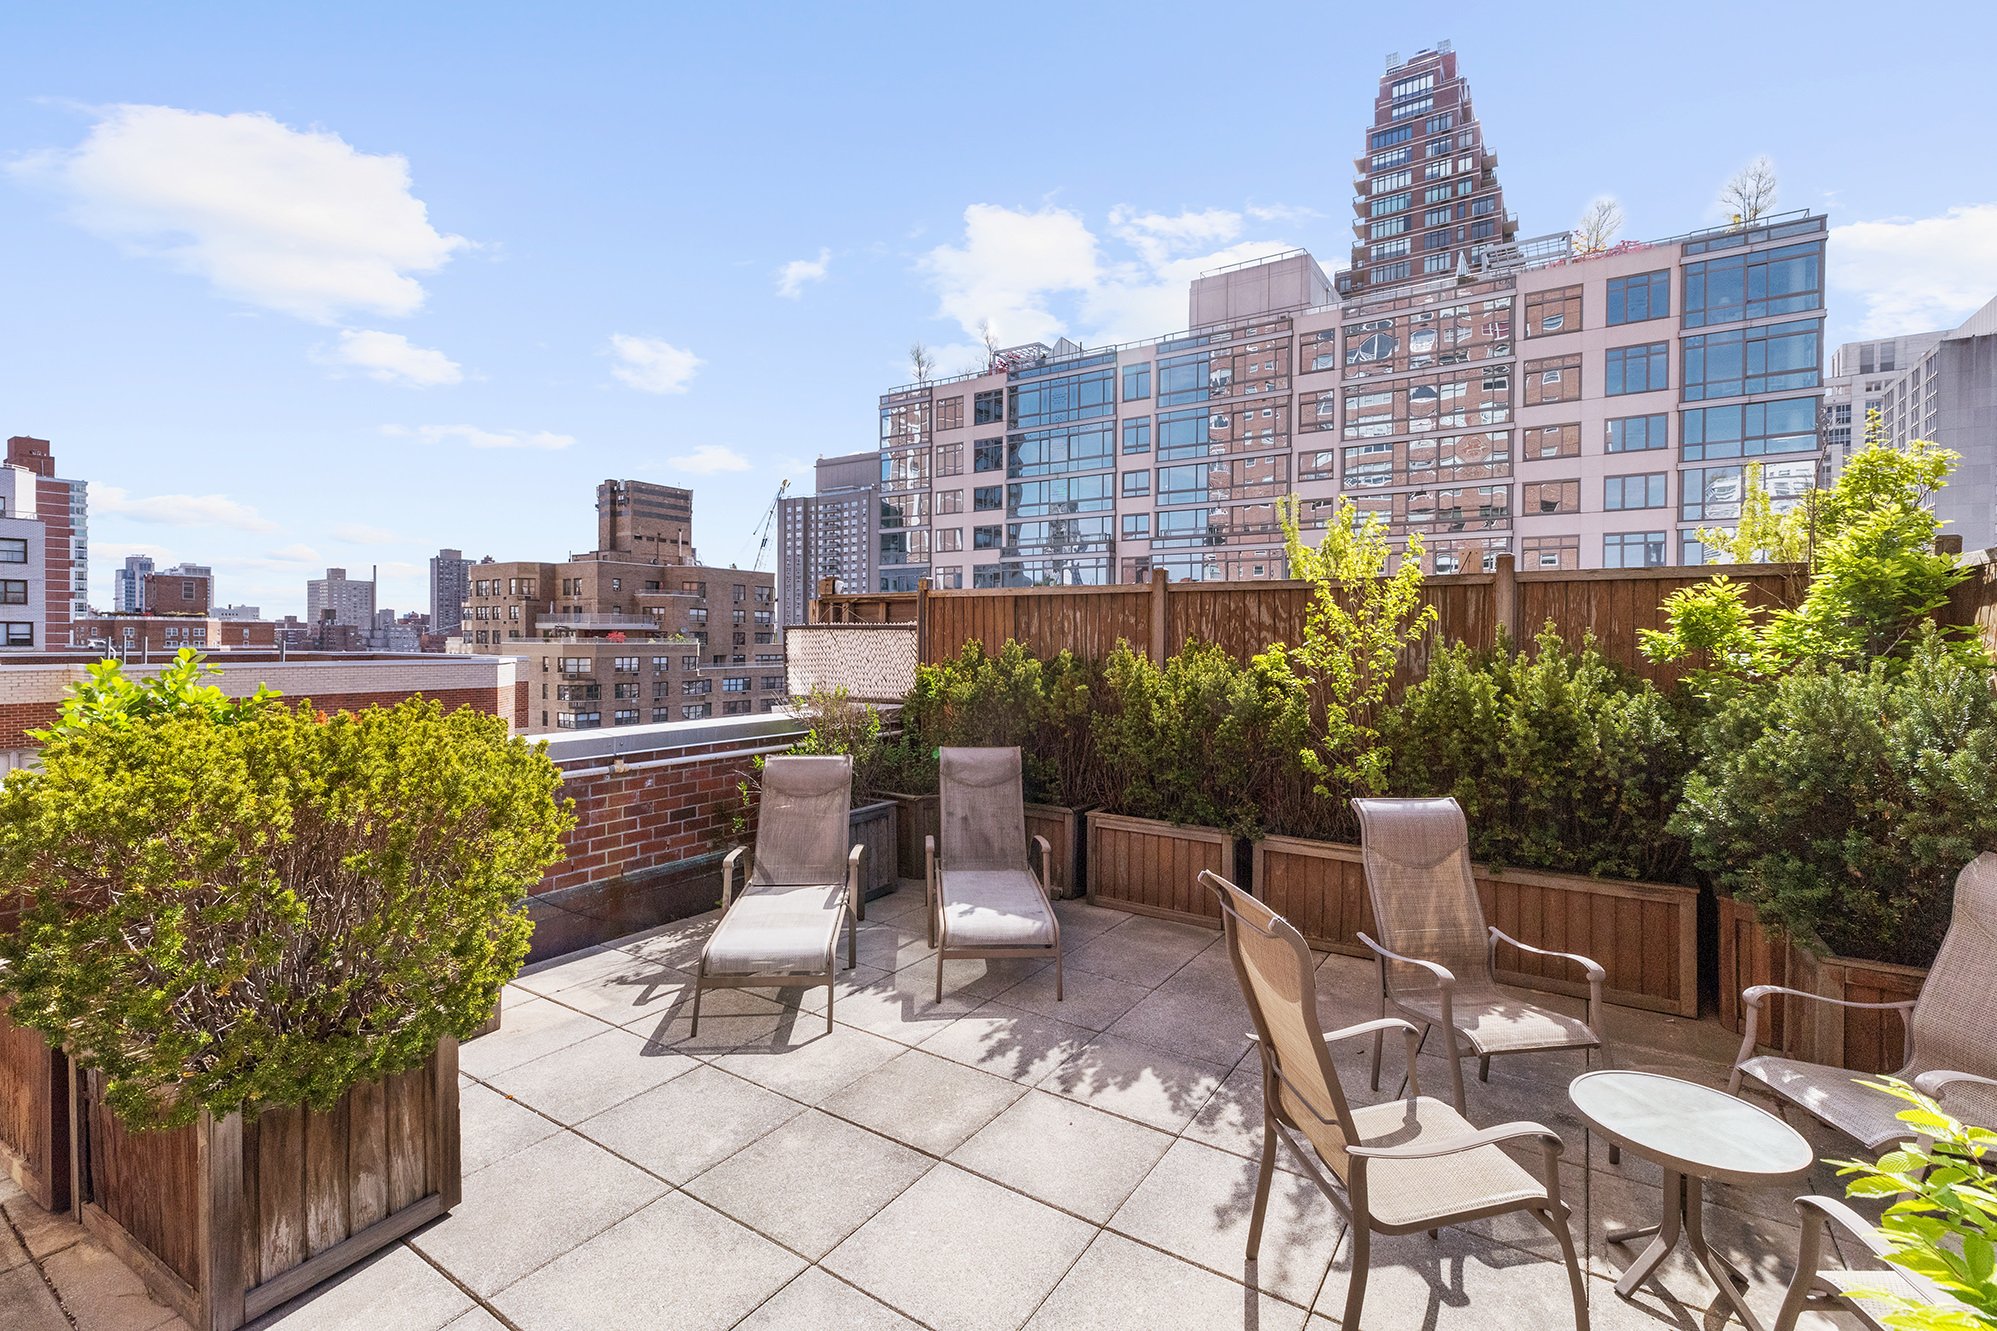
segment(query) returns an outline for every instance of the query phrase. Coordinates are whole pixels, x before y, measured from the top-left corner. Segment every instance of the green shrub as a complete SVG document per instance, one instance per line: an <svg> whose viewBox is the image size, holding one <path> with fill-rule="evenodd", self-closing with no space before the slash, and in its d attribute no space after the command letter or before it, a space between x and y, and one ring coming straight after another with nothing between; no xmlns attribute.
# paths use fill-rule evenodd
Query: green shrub
<svg viewBox="0 0 1997 1331"><path fill-rule="evenodd" d="M1724 889L1757 905L1762 918L1807 945L1861 958L1914 965L1929 965L1948 926L1954 878L1966 862L1997 845L1997 711L1987 666L1967 661L1932 630L1920 634L1911 658L1897 676L1882 659L1861 670L1806 664L1772 685L1731 701L1707 729L1707 757L1690 779L1673 828L1689 839L1694 860Z"/></svg>
<svg viewBox="0 0 1997 1331"><path fill-rule="evenodd" d="M420 1066L442 1035L465 1036L484 1022L524 957L531 929L522 896L561 855L560 837L573 823L572 804L557 799L559 775L541 748L510 737L504 720L464 708L445 716L437 703L411 700L396 707L328 718L271 705L224 717L201 703L58 729L42 752L40 773L14 772L0 787L0 867L25 908L17 929L0 937L0 988L15 998L11 1015L108 1077L107 1102L137 1129L185 1125L205 1109L217 1114L301 1103L325 1110L352 1084Z"/></svg>
<svg viewBox="0 0 1997 1331"><path fill-rule="evenodd" d="M1590 636L1575 653L1549 622L1536 641L1536 652L1475 651L1460 643L1433 653L1427 677L1409 689L1386 728L1386 743L1393 755L1391 785L1397 795L1454 796L1466 811L1473 856L1491 863L1626 878L1671 880L1677 873L1685 845L1665 829L1678 802L1690 758L1681 720L1665 696L1604 658Z"/></svg>
<svg viewBox="0 0 1997 1331"><path fill-rule="evenodd" d="M1021 747L1026 801L1059 805L1082 803L1093 783L1094 741L1090 719L1099 672L1066 650L1046 662L1035 658L1017 640L1008 640L996 656L987 654L982 641L970 640L955 659L919 667L915 686L905 698L901 715L906 755L901 764L906 785L895 788L912 793L932 793L936 788L935 750L940 747Z"/></svg>

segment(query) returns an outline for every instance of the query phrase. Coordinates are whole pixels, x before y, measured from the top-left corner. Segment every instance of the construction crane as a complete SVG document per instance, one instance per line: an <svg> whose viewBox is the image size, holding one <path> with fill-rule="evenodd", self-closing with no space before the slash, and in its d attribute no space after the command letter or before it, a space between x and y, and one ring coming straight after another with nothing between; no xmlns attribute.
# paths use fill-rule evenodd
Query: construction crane
<svg viewBox="0 0 1997 1331"><path fill-rule="evenodd" d="M789 479L783 479L772 501L761 522L752 534L761 537L751 571L759 571L771 539L782 499L786 496L789 486Z"/></svg>

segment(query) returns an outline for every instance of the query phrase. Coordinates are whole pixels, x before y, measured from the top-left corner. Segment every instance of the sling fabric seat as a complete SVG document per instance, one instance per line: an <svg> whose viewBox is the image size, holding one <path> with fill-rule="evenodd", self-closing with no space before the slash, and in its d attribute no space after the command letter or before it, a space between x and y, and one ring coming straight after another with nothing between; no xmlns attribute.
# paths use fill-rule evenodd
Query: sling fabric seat
<svg viewBox="0 0 1997 1331"><path fill-rule="evenodd" d="M1247 1260L1256 1261L1280 1142L1289 1148L1304 1170L1351 1226L1352 1266L1342 1326L1360 1327L1372 1234L1408 1234L1512 1212L1524 1211L1557 1238L1568 1270L1577 1331L1588 1329L1586 1290L1560 1190L1561 1137L1541 1124L1519 1121L1480 1131L1448 1105L1421 1095L1416 1068L1418 1032L1410 1022L1390 1016L1328 1033L1319 1027L1314 958L1297 930L1262 903L1208 870L1198 876L1220 899L1225 941L1254 1029L1263 1071L1264 1138L1247 1247ZM1358 1109L1349 1106L1329 1053L1329 1042L1390 1031L1403 1034L1409 1073L1409 1097ZM1499 1142L1533 1139L1542 1149L1542 1176L1536 1176L1505 1153Z"/></svg>
<svg viewBox="0 0 1997 1331"><path fill-rule="evenodd" d="M1029 864L1026 846L1020 749L1014 748L942 748L939 752L941 849L935 836L925 837L930 945L937 947L936 999L941 1002L944 960L1051 954L1055 962L1057 1001L1062 998L1059 924L1044 886L1050 848L1045 838L1035 837L1042 869L1037 877Z"/></svg>
<svg viewBox="0 0 1997 1331"><path fill-rule="evenodd" d="M697 1035L702 993L709 988L827 987L827 1032L831 1032L838 935L842 922L846 928L848 970L856 960L856 918L865 918L860 883L861 845L846 846L850 835L851 758L846 756L773 756L766 760L762 776L755 854L748 880L738 896L734 887L744 846L731 851L723 863L723 916L702 952L697 971L691 1033Z"/></svg>
<svg viewBox="0 0 1997 1331"><path fill-rule="evenodd" d="M1499 1054L1602 1047L1599 1019L1605 970L1579 954L1550 952L1523 944L1486 923L1472 874L1465 817L1454 798L1437 799L1353 799L1362 832L1362 858L1379 942L1361 932L1359 938L1379 959L1380 1015L1392 1007L1427 1028L1439 1028L1445 1036L1455 1110L1467 1112L1460 1060L1473 1055L1479 1059L1481 1078L1488 1080L1489 1057ZM1586 1022L1531 1003L1501 989L1494 979L1496 945L1501 940L1524 952L1563 958L1581 967L1589 982L1590 996ZM1382 1035L1375 1034L1371 1085L1378 1090Z"/></svg>
<svg viewBox="0 0 1997 1331"><path fill-rule="evenodd" d="M1965 866L1956 880L1952 921L1916 1001L1881 1004L1856 1003L1770 984L1744 989L1745 1028L1728 1089L1738 1094L1746 1077L1782 1102L1795 1105L1875 1151L1915 1137L1917 1131L1896 1116L1905 1103L1859 1084L1872 1076L1806 1061L1754 1054L1762 1007L1768 995L1777 993L1843 1008L1896 1009L1903 1021L1904 1065L1892 1075L1921 1087L1957 1119L1978 1126L1997 1126L1997 971L1997 855L1987 851Z"/></svg>
<svg viewBox="0 0 1997 1331"><path fill-rule="evenodd" d="M1871 1331L1885 1331L1885 1318L1898 1309L1884 1300L1865 1296L1865 1291L1885 1290L1918 1304L1948 1307L1955 1301L1921 1275L1896 1267L1884 1269L1820 1269L1825 1222L1833 1223L1859 1241L1875 1258L1883 1258L1892 1250L1883 1234L1843 1202L1822 1196L1804 1196L1795 1202L1802 1223L1797 1266L1771 1331L1794 1331L1804 1311L1849 1313Z"/></svg>

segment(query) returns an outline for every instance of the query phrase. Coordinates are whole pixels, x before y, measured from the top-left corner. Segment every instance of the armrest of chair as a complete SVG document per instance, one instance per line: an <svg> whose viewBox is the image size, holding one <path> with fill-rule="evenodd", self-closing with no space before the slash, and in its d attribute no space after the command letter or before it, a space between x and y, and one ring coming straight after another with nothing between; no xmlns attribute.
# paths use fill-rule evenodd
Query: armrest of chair
<svg viewBox="0 0 1997 1331"><path fill-rule="evenodd" d="M1417 1143L1404 1146L1384 1147L1349 1145L1345 1148L1348 1154L1357 1157L1393 1160L1409 1160L1442 1157L1505 1141L1528 1137L1537 1138L1557 1155L1565 1146L1559 1135L1543 1125L1528 1121L1516 1121L1427 1144Z"/></svg>
<svg viewBox="0 0 1997 1331"><path fill-rule="evenodd" d="M734 899L734 883L740 859L748 852L748 846L738 846L727 854L723 862L723 895L722 908L725 913Z"/></svg>
<svg viewBox="0 0 1997 1331"><path fill-rule="evenodd" d="M862 886L861 875L864 844L856 843L851 848L848 858L848 892L849 906L856 920L865 922L865 894Z"/></svg>
<svg viewBox="0 0 1997 1331"><path fill-rule="evenodd" d="M1051 844L1044 836L1034 835L1033 841L1039 852L1040 870L1037 881L1044 899L1048 902L1051 912L1051 894L1048 887L1051 858Z"/></svg>
<svg viewBox="0 0 1997 1331"><path fill-rule="evenodd" d="M1739 1068L1753 1057L1761 1010L1766 997L1775 993L1842 1007L1874 1010L1899 1009L1903 1019L1903 1042L1911 1043L1910 1015L1916 1003L1909 1001L1882 1003L1861 1003L1776 985L1756 985L1742 990L1742 1001L1746 1014L1742 1044L1735 1060L1734 1071L1729 1082L1729 1093L1737 1092L1740 1080Z"/></svg>
<svg viewBox="0 0 1997 1331"><path fill-rule="evenodd" d="M1997 1079L1951 1070L1937 1070L1920 1074L1914 1080L1915 1087L1929 1097L1938 1099L1948 1086L1965 1083L1991 1088L1997 1088Z"/></svg>
<svg viewBox="0 0 1997 1331"><path fill-rule="evenodd" d="M1383 960L1393 960L1419 966L1433 973L1445 990L1453 985L1455 977L1451 971L1438 963L1394 953L1373 940L1363 931L1356 935L1362 943L1377 954Z"/></svg>
<svg viewBox="0 0 1997 1331"><path fill-rule="evenodd" d="M935 836L927 834L924 839L925 847L925 913L928 923L929 944L933 948L939 945L938 885L937 880L938 861Z"/></svg>
<svg viewBox="0 0 1997 1331"><path fill-rule="evenodd" d="M1860 1241L1875 1256L1884 1258L1894 1250L1876 1227L1842 1201L1818 1195L1807 1195L1796 1199L1795 1206L1806 1228L1813 1223L1820 1224L1825 1220L1831 1221Z"/></svg>
<svg viewBox="0 0 1997 1331"><path fill-rule="evenodd" d="M1494 969L1496 944L1500 939L1522 952L1568 960L1582 966L1590 988L1587 1023L1598 1039L1606 1038L1598 1022L1602 998L1602 989L1606 974L1605 969L1592 959L1580 954L1549 950L1527 945L1505 933L1496 926L1487 926L1490 934L1490 953Z"/></svg>
<svg viewBox="0 0 1997 1331"><path fill-rule="evenodd" d="M1381 1035L1389 1031L1398 1029L1403 1033L1406 1052L1408 1084L1411 1095L1417 1097L1421 1095L1416 1062L1420 1045L1420 1032L1413 1024L1401 1018L1387 1017L1367 1021L1324 1033L1323 1038L1327 1045L1337 1040L1368 1035Z"/></svg>

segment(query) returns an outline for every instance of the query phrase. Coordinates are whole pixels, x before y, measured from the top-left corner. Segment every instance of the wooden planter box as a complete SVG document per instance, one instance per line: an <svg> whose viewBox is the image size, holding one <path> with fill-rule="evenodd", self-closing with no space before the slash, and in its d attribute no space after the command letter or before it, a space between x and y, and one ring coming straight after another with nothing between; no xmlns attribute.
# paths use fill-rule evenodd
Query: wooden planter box
<svg viewBox="0 0 1997 1331"><path fill-rule="evenodd" d="M326 1114L299 1107L266 1111L252 1123L235 1114L168 1131L132 1134L102 1103L100 1073L80 1075L72 1121L80 1147L79 1211L84 1225L144 1280L151 1292L197 1331L233 1331L454 1207L461 1198L457 1042L446 1038L425 1066L394 1077L355 1086Z"/></svg>
<svg viewBox="0 0 1997 1331"><path fill-rule="evenodd" d="M1498 872L1473 864L1473 875L1487 921L1527 945L1589 956L1605 969L1604 998L1620 1005L1698 1017L1697 938L1698 889L1679 885L1607 879L1513 868ZM1268 837L1254 844L1254 894L1293 924L1314 947L1370 959L1373 955L1356 936L1375 932L1359 846L1286 837ZM1585 997L1589 988L1570 963L1524 954L1500 944L1497 976L1504 983Z"/></svg>
<svg viewBox="0 0 1997 1331"><path fill-rule="evenodd" d="M1196 879L1202 869L1232 880L1236 838L1218 830L1101 813L1086 814L1088 900L1093 904L1164 918L1220 927L1221 914L1213 893Z"/></svg>
<svg viewBox="0 0 1997 1331"><path fill-rule="evenodd" d="M45 1211L62 1212L71 1208L68 1061L60 1050L51 1049L39 1033L12 1023L5 1011L11 1000L0 1000L0 1163L22 1189Z"/></svg>
<svg viewBox="0 0 1997 1331"><path fill-rule="evenodd" d="M1718 997L1721 1022L1736 1034L1745 1033L1745 1007L1740 997L1746 988L1767 984L1795 987L1791 971L1792 948L1784 938L1761 924L1754 906L1731 897L1716 898L1718 926ZM1789 1024L1789 999L1773 994L1764 1001L1758 1032L1760 1045L1784 1053L1794 1052Z"/></svg>
<svg viewBox="0 0 1997 1331"><path fill-rule="evenodd" d="M868 902L895 891L899 886L899 848L897 844L897 805L889 800L852 809L849 820L852 841L865 847L861 870L863 896Z"/></svg>
<svg viewBox="0 0 1997 1331"><path fill-rule="evenodd" d="M1050 895L1058 900L1083 895L1087 881L1084 872L1086 840L1083 825L1085 809L1035 804L1025 804L1025 828L1030 856L1033 850L1032 837L1041 836L1048 840L1050 848L1047 889Z"/></svg>
<svg viewBox="0 0 1997 1331"><path fill-rule="evenodd" d="M899 850L898 874L902 878L926 878L925 837L938 836L940 825L940 796L933 794L926 795L883 792L887 798L895 803L897 810L897 842Z"/></svg>

